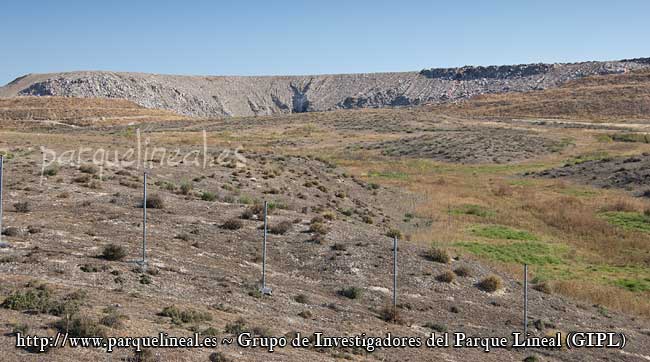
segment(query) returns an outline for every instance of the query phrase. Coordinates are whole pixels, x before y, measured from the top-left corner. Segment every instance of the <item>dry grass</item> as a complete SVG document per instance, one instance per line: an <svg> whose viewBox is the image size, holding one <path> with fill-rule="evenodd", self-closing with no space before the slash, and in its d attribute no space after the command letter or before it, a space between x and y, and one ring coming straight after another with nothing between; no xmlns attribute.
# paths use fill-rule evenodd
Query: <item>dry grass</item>
<svg viewBox="0 0 650 362"><path fill-rule="evenodd" d="M559 88L533 92L482 95L457 105L445 105L438 108L439 110L456 115L475 116L524 117L559 118L602 120L648 119L650 112L650 72L643 71L620 75L608 75L575 80L567 83Z"/></svg>

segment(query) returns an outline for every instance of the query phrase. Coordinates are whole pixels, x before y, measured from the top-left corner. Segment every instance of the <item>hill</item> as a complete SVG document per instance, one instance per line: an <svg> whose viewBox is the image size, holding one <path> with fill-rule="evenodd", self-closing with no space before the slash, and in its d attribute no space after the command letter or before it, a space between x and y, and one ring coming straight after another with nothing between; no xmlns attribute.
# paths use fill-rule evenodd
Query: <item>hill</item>
<svg viewBox="0 0 650 362"><path fill-rule="evenodd" d="M542 64L432 69L417 72L292 76L188 76L87 71L79 72L25 75L0 88L0 97L9 97L25 95L46 96L117 98L129 100L144 107L164 109L185 115L209 117L220 116L247 116L357 108L374 108L404 106L455 101L487 93L520 92L553 88L572 80L592 75L619 73L650 67L647 58L606 62L591 62L564 64Z"/></svg>

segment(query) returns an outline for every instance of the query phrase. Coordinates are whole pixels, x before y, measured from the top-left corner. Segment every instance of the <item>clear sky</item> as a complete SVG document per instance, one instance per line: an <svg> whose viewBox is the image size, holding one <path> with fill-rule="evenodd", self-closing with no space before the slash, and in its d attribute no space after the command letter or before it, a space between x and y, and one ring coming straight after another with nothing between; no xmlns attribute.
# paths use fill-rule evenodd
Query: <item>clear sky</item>
<svg viewBox="0 0 650 362"><path fill-rule="evenodd" d="M432 67L617 59L635 57L650 57L650 1L550 0L456 1L401 0L247 1L90 1L15 1L3 0L0 4L0 84L4 84L22 74L79 70L105 70L181 74L226 75L312 74L419 70Z"/></svg>

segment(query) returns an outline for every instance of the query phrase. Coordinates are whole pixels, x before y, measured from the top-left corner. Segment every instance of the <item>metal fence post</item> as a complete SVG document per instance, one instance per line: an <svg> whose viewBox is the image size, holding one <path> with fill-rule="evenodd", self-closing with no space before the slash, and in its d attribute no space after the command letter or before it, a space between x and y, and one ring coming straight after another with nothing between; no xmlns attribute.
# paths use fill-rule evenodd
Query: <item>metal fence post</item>
<svg viewBox="0 0 650 362"><path fill-rule="evenodd" d="M142 267L146 269L146 252L147 230L147 174L145 170L144 174L144 178L143 201L143 229L142 252Z"/></svg>
<svg viewBox="0 0 650 362"><path fill-rule="evenodd" d="M3 175L4 159L4 155L0 155L0 242L2 241L2 237L3 225L2 221L3 219Z"/></svg>
<svg viewBox="0 0 650 362"><path fill-rule="evenodd" d="M394 239L393 252L394 261L393 266L393 318L395 321L397 314L397 285L398 265L397 267L398 259L398 239L395 235Z"/></svg>
<svg viewBox="0 0 650 362"><path fill-rule="evenodd" d="M528 339L527 338L528 314L528 265L524 263L524 317L523 315L524 321L523 319L524 327L524 338Z"/></svg>
<svg viewBox="0 0 650 362"><path fill-rule="evenodd" d="M268 225L268 203L266 200L264 203L264 213L263 240L262 271L262 287L260 291L263 295L269 295L272 293L272 289L266 286L266 263L267 247Z"/></svg>

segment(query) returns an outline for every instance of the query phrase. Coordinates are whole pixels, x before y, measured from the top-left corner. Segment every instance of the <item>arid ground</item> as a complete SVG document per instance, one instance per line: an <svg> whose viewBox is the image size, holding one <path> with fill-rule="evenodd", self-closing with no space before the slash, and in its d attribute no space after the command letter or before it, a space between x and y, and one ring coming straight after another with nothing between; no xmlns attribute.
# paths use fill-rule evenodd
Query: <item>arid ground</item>
<svg viewBox="0 0 650 362"><path fill-rule="evenodd" d="M433 361L650 361L650 135L650 72L584 78L555 89L517 94L487 95L456 104L375 110L345 110L270 116L215 119L181 117L170 112L143 108L127 101L35 97L0 99L0 151L5 155L3 235L0 247L0 349L3 361ZM197 332L225 338L246 330L258 336L289 336L319 332L334 336L362 334L428 337L431 333L462 332L477 336L506 336L523 328L523 263L530 265L529 330L534 337L587 330L623 332L629 338L625 349L508 348L485 353L481 348L432 348L379 349L371 354L359 348L281 348L272 353L233 346L198 349L147 349L143 354L127 349L53 348L43 353L15 346L15 331L52 337L59 331L73 335L155 336L162 332L185 337ZM271 296L260 295L263 226L260 202L270 202L267 283L274 290ZM135 263L141 258L143 162L148 168L147 270ZM391 312L393 235L400 237L397 316Z"/></svg>

